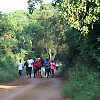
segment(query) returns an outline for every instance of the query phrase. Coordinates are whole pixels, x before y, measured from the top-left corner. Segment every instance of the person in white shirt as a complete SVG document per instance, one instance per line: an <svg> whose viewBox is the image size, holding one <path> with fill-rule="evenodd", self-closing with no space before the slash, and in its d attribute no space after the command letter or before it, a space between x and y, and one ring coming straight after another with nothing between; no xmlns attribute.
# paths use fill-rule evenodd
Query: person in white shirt
<svg viewBox="0 0 100 100"><path fill-rule="evenodd" d="M20 62L18 62L17 68L18 68L20 76L20 80L21 78L22 72L23 64L24 66L23 61L22 63L20 58Z"/></svg>
<svg viewBox="0 0 100 100"><path fill-rule="evenodd" d="M56 62L56 71L58 71L59 65L58 59Z"/></svg>
<svg viewBox="0 0 100 100"><path fill-rule="evenodd" d="M33 65L34 60L33 59L32 60L30 56L28 60L27 60L29 71L30 79L31 77L31 73Z"/></svg>

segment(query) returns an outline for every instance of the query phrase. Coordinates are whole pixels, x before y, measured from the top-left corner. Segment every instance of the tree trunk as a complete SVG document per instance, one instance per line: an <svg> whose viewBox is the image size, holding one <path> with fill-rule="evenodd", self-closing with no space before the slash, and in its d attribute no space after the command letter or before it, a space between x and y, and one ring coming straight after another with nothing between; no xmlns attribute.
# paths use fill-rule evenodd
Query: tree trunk
<svg viewBox="0 0 100 100"><path fill-rule="evenodd" d="M52 54L51 50L52 52L51 48L49 48L49 52L50 58L49 57L50 61L52 58Z"/></svg>

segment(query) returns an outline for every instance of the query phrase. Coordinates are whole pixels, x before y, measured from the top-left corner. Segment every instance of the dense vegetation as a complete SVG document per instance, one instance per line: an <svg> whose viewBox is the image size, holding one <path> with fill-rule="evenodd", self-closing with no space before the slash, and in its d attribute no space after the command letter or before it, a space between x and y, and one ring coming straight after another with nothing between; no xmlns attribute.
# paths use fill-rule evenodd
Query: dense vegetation
<svg viewBox="0 0 100 100"><path fill-rule="evenodd" d="M40 9L35 9L33 4L29 4L29 12L20 10L21 11L15 11L11 13L7 14L4 14L0 13L0 82L7 81L12 79L18 76L18 74L16 66L20 58L24 61L30 56L33 58L37 58L42 56L44 60L47 56L51 59L58 59L62 64L62 71L60 75L65 79L67 80L65 85L63 87L62 92L62 96L71 100L99 100L100 96L100 56L99 58L100 52L100 34L99 36L100 30L100 9L99 11L100 1L98 0L57 0L56 4L49 5L51 4L44 5L42 4L42 0L34 0L36 1L40 1L41 5ZM29 0L28 4L29 2L32 0ZM67 65L67 61L69 62Z"/></svg>

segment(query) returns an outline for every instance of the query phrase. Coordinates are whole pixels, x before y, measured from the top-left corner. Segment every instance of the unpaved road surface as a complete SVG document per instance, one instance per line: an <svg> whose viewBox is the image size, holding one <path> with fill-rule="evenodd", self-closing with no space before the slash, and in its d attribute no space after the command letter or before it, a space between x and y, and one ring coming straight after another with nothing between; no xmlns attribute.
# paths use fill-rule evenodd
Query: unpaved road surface
<svg viewBox="0 0 100 100"><path fill-rule="evenodd" d="M54 78L46 78L44 75L43 78L33 78L33 76L32 74L32 78L27 78L27 76L23 76L20 80L19 78L11 81L10 82L2 83L0 86L0 100L67 100L63 98L61 96L61 92L62 86L64 83L61 79L56 77Z"/></svg>

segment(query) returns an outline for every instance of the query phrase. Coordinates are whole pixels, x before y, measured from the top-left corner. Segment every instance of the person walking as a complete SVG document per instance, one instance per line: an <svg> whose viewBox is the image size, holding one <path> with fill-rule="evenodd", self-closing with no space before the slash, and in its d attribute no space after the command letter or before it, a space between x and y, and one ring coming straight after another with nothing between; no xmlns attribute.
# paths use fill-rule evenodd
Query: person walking
<svg viewBox="0 0 100 100"><path fill-rule="evenodd" d="M49 72L51 75L51 67L49 67ZM48 57L49 62L51 63L50 59Z"/></svg>
<svg viewBox="0 0 100 100"><path fill-rule="evenodd" d="M23 64L24 66L23 61L22 63L20 58L20 63L19 61L17 67L19 71L20 79L21 79L22 72Z"/></svg>
<svg viewBox="0 0 100 100"><path fill-rule="evenodd" d="M68 61L66 62L67 66L66 66L68 69L69 62Z"/></svg>
<svg viewBox="0 0 100 100"><path fill-rule="evenodd" d="M43 75L43 68L44 66L43 65L44 61L42 60L42 56L41 59L41 79Z"/></svg>
<svg viewBox="0 0 100 100"><path fill-rule="evenodd" d="M52 75L52 79L54 76L54 70L55 62L53 62L53 59L50 64Z"/></svg>
<svg viewBox="0 0 100 100"><path fill-rule="evenodd" d="M35 78L35 74L37 74L37 68L35 59L32 60L34 60L33 65L34 74L34 78Z"/></svg>
<svg viewBox="0 0 100 100"><path fill-rule="evenodd" d="M29 72L30 79L31 77L31 73L33 65L34 60L32 59L31 58L30 56L28 60L27 60Z"/></svg>
<svg viewBox="0 0 100 100"><path fill-rule="evenodd" d="M41 61L39 57L37 62L36 60L37 66L38 78L40 77L41 79Z"/></svg>
<svg viewBox="0 0 100 100"><path fill-rule="evenodd" d="M45 70L45 77L47 72L47 79L49 76L49 69L50 63L48 58L47 57L45 62L44 60Z"/></svg>
<svg viewBox="0 0 100 100"><path fill-rule="evenodd" d="M59 65L59 63L57 59L56 61L56 71L58 71Z"/></svg>
<svg viewBox="0 0 100 100"><path fill-rule="evenodd" d="M27 60L26 61L24 64L25 67L26 65L26 71L28 77L29 71Z"/></svg>

